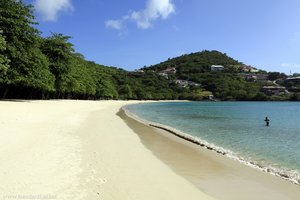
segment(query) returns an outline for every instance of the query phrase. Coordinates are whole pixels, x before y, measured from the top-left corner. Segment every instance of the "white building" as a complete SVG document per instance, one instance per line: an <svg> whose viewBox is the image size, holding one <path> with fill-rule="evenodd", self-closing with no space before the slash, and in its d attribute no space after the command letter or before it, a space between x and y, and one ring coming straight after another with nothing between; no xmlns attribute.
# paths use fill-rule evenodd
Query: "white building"
<svg viewBox="0 0 300 200"><path fill-rule="evenodd" d="M168 68L160 72L167 74L176 74L177 70L176 72L176 68L172 67L168 67Z"/></svg>
<svg viewBox="0 0 300 200"><path fill-rule="evenodd" d="M211 71L220 71L224 70L224 66L220 65L212 65L211 67Z"/></svg>

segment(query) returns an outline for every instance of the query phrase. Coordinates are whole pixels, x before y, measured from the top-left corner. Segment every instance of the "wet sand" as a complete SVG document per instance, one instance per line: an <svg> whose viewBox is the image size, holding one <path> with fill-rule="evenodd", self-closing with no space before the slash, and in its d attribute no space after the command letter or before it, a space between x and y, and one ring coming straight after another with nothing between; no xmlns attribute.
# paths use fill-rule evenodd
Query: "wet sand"
<svg viewBox="0 0 300 200"><path fill-rule="evenodd" d="M270 200L280 200L285 199L296 200L300 200L300 187L278 177L257 170L209 150L192 143L184 140L166 131L148 126L132 118L126 115L122 109L118 114L127 124L140 138L143 144L158 158L165 163L175 172L185 178L192 183L198 188L211 196L221 200Z"/></svg>

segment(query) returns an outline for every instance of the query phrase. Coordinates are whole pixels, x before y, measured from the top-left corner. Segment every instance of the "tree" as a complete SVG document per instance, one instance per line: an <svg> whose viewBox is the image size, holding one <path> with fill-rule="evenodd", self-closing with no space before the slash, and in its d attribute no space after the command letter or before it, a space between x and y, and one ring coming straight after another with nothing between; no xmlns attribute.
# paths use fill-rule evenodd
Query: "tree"
<svg viewBox="0 0 300 200"><path fill-rule="evenodd" d="M131 88L130 85L126 84L124 85L122 85L119 90L119 93L120 97L124 98L125 99L132 99L133 97L133 93Z"/></svg>
<svg viewBox="0 0 300 200"><path fill-rule="evenodd" d="M59 93L63 93L68 91L67 87L68 87L66 82L68 81L68 74L70 71L70 66L71 64L74 51L73 46L74 45L67 41L71 38L70 37L59 34L53 33L52 36L43 39L41 47L42 52L47 56L50 62L50 69L51 73L55 76L55 88Z"/></svg>
<svg viewBox="0 0 300 200"><path fill-rule="evenodd" d="M54 91L54 76L50 73L49 68L49 62L47 58L38 48L34 48L29 51L31 52L24 56L28 59L29 59L28 63L30 67L25 69L22 74L21 73L17 80L16 78L16 83L19 85L25 86L34 89L49 91Z"/></svg>
<svg viewBox="0 0 300 200"><path fill-rule="evenodd" d="M37 38L39 31L32 26L38 23L34 22L33 7L30 5L25 5L22 0L0 0L0 26L3 32L3 36L5 37L7 44L7 50L6 54L9 55L9 58L18 58L20 51L27 50L27 48L32 46L36 44Z"/></svg>
<svg viewBox="0 0 300 200"><path fill-rule="evenodd" d="M31 5L25 5L22 0L0 0L0 26L3 32L2 34L6 42L6 48L2 50L2 57L4 56L10 63L10 67L6 69L5 80L2 75L2 83L5 90L3 97L9 92L10 86L14 88L23 88L23 92L26 93L32 89L43 90L51 90L53 87L52 82L53 78L48 67L49 64L46 58L39 49L40 41L39 31L31 25L35 25L32 7ZM14 91L10 92L14 94ZM3 38L2 43L3 45Z"/></svg>
<svg viewBox="0 0 300 200"><path fill-rule="evenodd" d="M8 70L9 64L9 60L4 54L5 49L6 51L6 42L3 36L2 37L2 32L0 29L0 83L3 82L6 75L7 70Z"/></svg>
<svg viewBox="0 0 300 200"><path fill-rule="evenodd" d="M96 83L92 76L93 72L94 69L91 69L90 67L80 54L75 53L77 54L73 54L73 55L70 66L69 67L69 71L67 75L68 78L66 82L66 92L71 93L76 96L77 95L88 98L92 96L95 96L96 92Z"/></svg>
<svg viewBox="0 0 300 200"><path fill-rule="evenodd" d="M110 79L106 78L101 78L99 77L97 85L97 96L101 98L114 99L118 97L118 93L114 85L111 81Z"/></svg>
<svg viewBox="0 0 300 200"><path fill-rule="evenodd" d="M248 83L238 75L236 67L242 64L219 51L205 51L183 55L176 58L169 59L157 65L143 68L143 73L130 72L112 67L105 67L86 60L81 54L75 52L69 36L55 33L46 38L42 38L34 25L36 25L32 6L24 4L22 0L0 0L0 92L2 97L19 98L47 98L47 96L57 98L71 98L90 99L101 98L110 99L114 98L133 99L182 99L201 100L211 92L217 97L223 100L261 100L269 98L259 91L259 83ZM174 81L180 79L201 83L200 87L182 87ZM169 67L175 67L177 71L166 79L157 73ZM224 65L225 70L221 72L211 72L210 65ZM286 76L276 72L269 74L269 79L273 80ZM298 83L284 83L291 86L294 91L299 91ZM299 99L296 94L292 99Z"/></svg>
<svg viewBox="0 0 300 200"><path fill-rule="evenodd" d="M283 73L277 72L269 72L268 75L268 79L272 81L279 79L283 79L287 77L287 75Z"/></svg>

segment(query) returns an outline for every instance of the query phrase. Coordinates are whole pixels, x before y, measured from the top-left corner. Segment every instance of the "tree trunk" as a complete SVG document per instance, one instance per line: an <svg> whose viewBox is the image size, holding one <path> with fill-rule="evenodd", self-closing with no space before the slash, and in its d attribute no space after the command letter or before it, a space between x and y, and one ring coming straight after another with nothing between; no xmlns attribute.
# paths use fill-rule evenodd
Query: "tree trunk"
<svg viewBox="0 0 300 200"><path fill-rule="evenodd" d="M4 92L2 96L2 99L5 99L9 91L10 86L6 86Z"/></svg>

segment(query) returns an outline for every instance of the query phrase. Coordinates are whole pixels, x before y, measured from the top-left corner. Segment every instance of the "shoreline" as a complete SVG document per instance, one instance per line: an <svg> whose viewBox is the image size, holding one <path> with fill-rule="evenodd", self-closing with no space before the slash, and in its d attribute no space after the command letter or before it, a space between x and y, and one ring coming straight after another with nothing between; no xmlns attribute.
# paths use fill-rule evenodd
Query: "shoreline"
<svg viewBox="0 0 300 200"><path fill-rule="evenodd" d="M177 137L207 149L215 152L224 156L225 156L230 159L235 160L245 165L258 170L269 174L275 176L282 178L284 180L288 181L293 184L300 186L300 176L299 172L295 172L294 170L283 169L277 168L270 166L264 166L257 162L256 161L248 160L238 155L231 151L215 145L210 143L206 141L195 137L191 135L180 131L172 127L166 125L145 120L136 115L131 112L130 112L125 106L121 108L124 110L125 114L134 119L151 127L157 128L170 133L171 134L175 135Z"/></svg>
<svg viewBox="0 0 300 200"><path fill-rule="evenodd" d="M95 101L53 100L51 101L24 101L20 102L10 101L0 101L0 139L0 198L6 199L20 197L28 199L32 197L66 200L72 199L76 200L97 199L113 200L117 199L132 200L151 200L156 199L161 200L170 199L179 200L187 198L193 200L214 200L205 191L201 191L188 181L174 172L165 164L155 157L142 143L135 133L117 114L122 106L139 102L137 101Z"/></svg>
<svg viewBox="0 0 300 200"><path fill-rule="evenodd" d="M135 121L142 124L158 134L160 134L167 138L176 141L174 142L184 143L185 146L189 146L189 148L193 148L204 153L214 157L214 159L219 159L222 161L219 163L221 168L225 165L232 165L230 166L239 170L250 171L251 174L255 176L254 180L260 179L264 179L263 181L271 185L270 187L276 188L275 185L281 185L283 189L281 193L289 194L291 191L300 195L300 189L296 182L288 181L284 174L278 174L276 176L265 169L247 161L239 159L238 157L233 157L231 152L229 152L219 147L213 146L206 142L201 141L187 134L181 132L171 127L170 127L156 123L153 123L138 117L126 109L126 106L121 108L126 116L121 117L126 121L126 118L130 118ZM195 184L200 190L206 188L202 186L200 188L191 177L182 175L187 179ZM221 194L216 194L216 196L213 192L208 194L218 198L222 196ZM252 184L252 187L257 190L260 190L256 186ZM297 199L293 194L291 199ZM175 171L176 166L171 166ZM167 158L160 158L162 161ZM153 151L150 146L146 148L148 148ZM180 174L180 168L177 172ZM227 199L232 199L232 197L228 197ZM258 196L254 199L260 199ZM130 125L132 121L127 125L131 126ZM136 132L139 136L141 134ZM281 192L281 189L277 190ZM274 199L280 199L279 197ZM165 160L164 162L169 162Z"/></svg>

